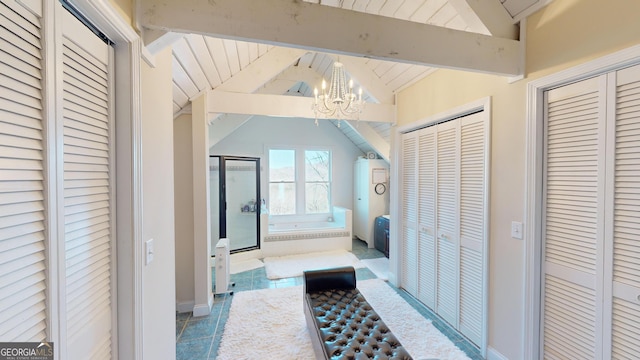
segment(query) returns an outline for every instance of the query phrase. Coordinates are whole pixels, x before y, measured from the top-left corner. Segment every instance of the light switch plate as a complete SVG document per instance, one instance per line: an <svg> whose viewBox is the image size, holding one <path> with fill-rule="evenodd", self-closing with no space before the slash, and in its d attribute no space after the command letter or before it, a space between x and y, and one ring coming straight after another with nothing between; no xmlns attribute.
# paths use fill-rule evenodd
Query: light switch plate
<svg viewBox="0 0 640 360"><path fill-rule="evenodd" d="M151 238L145 242L145 251L146 257L145 264L147 265L153 261L154 255L154 246L153 239Z"/></svg>
<svg viewBox="0 0 640 360"><path fill-rule="evenodd" d="M522 222L512 221L511 224L511 237L517 239L523 239L523 226Z"/></svg>

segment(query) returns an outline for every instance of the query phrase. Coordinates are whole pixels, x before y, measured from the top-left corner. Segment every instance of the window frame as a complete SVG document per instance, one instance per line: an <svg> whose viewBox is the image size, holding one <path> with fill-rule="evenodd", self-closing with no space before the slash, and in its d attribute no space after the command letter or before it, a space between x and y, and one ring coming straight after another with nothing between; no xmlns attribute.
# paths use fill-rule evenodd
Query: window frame
<svg viewBox="0 0 640 360"><path fill-rule="evenodd" d="M282 222L295 221L303 217L307 221L326 221L328 217L332 215L333 211L333 148L326 146L307 146L295 145L291 146L285 145L270 145L265 147L265 151L267 167L266 186L266 196L267 208L271 210L271 196L270 192L271 184L271 167L270 150L294 150L295 178L294 182L296 198L295 205L295 214L289 214L277 215L270 213L270 218L277 221L269 221L272 222ZM318 181L306 182L306 151L327 151L329 154L329 178L328 182L329 188L328 195L329 207L329 211L324 213L307 213L306 208L306 187L307 183L318 183Z"/></svg>

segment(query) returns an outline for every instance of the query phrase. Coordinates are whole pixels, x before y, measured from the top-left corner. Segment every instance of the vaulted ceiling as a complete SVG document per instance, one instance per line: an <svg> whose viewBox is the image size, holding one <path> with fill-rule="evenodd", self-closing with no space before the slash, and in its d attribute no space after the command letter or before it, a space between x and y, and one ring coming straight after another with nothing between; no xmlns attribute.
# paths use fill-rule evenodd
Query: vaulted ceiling
<svg viewBox="0 0 640 360"><path fill-rule="evenodd" d="M393 108L397 92L442 67L512 76L522 74L521 52L523 48L519 41L518 22L550 0L230 0L203 1L199 0L138 0L138 7L147 47L152 53L168 45L173 45L173 101L174 115L190 110L190 100L208 90L212 128L210 143L214 144L232 132L254 115L312 117L311 102L314 87L331 76L332 64L338 60L343 63L349 76L364 89L367 106L358 123L342 121L340 128L363 152L375 151L388 161L390 126L395 121ZM291 112L279 113L281 108L289 108Z"/></svg>

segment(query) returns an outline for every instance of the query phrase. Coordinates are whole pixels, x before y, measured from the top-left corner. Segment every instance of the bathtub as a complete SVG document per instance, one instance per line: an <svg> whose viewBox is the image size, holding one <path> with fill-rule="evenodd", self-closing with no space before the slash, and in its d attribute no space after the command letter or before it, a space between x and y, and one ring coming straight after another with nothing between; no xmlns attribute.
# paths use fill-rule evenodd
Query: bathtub
<svg viewBox="0 0 640 360"><path fill-rule="evenodd" d="M311 252L336 250L343 249L350 251L352 247L352 211L344 208L334 207L331 221L295 222L273 223L269 224L269 214L261 214L261 249L264 256L279 256Z"/></svg>
<svg viewBox="0 0 640 360"><path fill-rule="evenodd" d="M343 225L334 221L325 221L321 222L303 222L281 223L273 223L269 224L269 233L289 232L302 231L322 231L326 229L335 229L344 228Z"/></svg>

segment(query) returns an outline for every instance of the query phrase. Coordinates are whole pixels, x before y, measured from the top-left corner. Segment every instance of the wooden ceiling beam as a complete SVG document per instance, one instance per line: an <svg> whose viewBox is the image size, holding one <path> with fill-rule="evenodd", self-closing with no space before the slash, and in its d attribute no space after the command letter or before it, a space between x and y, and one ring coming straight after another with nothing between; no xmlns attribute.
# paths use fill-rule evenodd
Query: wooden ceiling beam
<svg viewBox="0 0 640 360"><path fill-rule="evenodd" d="M390 144L377 133L368 123L364 122L358 122L351 120L345 122L370 145L385 161L390 162Z"/></svg>
<svg viewBox="0 0 640 360"><path fill-rule="evenodd" d="M140 0L140 23L148 28L188 33L196 33L237 40L252 41L311 50L437 67L450 68L511 76L523 73L519 56L521 49L517 40L497 37L451 29L299 1L283 0L219 0L213 1L191 0L174 1L158 0Z"/></svg>
<svg viewBox="0 0 640 360"><path fill-rule="evenodd" d="M207 93L209 97L208 101L210 114L219 114L223 113L230 114L259 115L313 119L314 115L312 107L315 98L309 97L303 97L279 95L257 94L249 94L237 93L214 90ZM363 111L360 117L360 121L370 121L391 123L395 121L395 105L383 104L366 103ZM324 119L324 116L318 117Z"/></svg>

